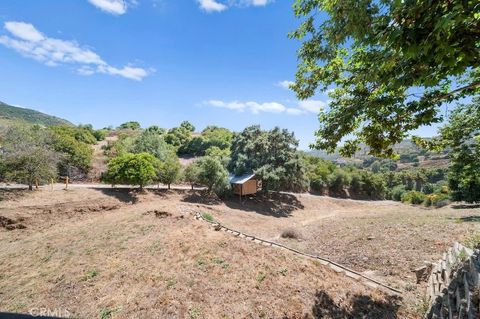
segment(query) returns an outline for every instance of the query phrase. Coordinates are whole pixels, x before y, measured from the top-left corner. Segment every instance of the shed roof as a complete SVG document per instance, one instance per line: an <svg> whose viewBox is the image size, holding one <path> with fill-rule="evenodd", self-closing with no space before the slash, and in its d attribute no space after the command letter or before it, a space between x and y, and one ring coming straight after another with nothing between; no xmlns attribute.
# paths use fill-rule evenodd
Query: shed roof
<svg viewBox="0 0 480 319"><path fill-rule="evenodd" d="M243 184L254 177L255 177L255 174L248 174L238 175L230 174L229 177L229 182L232 184Z"/></svg>

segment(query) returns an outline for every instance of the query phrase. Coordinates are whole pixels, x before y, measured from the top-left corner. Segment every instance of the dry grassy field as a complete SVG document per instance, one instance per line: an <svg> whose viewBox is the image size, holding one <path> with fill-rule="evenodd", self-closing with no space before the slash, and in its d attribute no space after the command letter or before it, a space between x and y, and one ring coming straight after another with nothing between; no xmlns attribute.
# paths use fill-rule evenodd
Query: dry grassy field
<svg viewBox="0 0 480 319"><path fill-rule="evenodd" d="M426 261L434 261L456 240L461 240L479 228L480 210L451 206L435 210L419 208L386 201L375 202L344 200L308 195L275 194L268 198L260 197L248 199L241 204L236 197L225 201L209 200L197 192L152 190L143 193L126 189L96 189L80 189L29 192L21 190L2 191L0 205L0 311L27 313L33 308L66 309L72 317L87 318L339 318L418 318L422 307L423 286L415 284L415 277L411 270ZM194 219L188 212L193 210L209 214L225 225L308 252L329 258L403 290L403 298L391 295L335 272L313 260L297 256L289 252L255 244L213 229L208 224ZM280 237L287 230L295 235L288 239Z"/></svg>

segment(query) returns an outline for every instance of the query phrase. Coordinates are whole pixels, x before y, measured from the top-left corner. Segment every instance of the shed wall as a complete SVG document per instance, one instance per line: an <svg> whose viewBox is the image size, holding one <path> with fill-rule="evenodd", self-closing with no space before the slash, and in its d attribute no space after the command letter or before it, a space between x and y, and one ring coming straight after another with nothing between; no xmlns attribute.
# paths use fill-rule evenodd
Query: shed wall
<svg viewBox="0 0 480 319"><path fill-rule="evenodd" d="M243 184L243 190L242 195L256 194L257 190L257 181L256 179L252 179L250 180L249 180Z"/></svg>

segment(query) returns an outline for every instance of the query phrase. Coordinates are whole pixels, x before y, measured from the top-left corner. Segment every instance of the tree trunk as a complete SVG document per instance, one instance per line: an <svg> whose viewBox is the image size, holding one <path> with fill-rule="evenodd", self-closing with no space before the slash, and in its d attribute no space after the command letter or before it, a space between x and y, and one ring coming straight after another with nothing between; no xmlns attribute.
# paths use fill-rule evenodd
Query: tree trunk
<svg viewBox="0 0 480 319"><path fill-rule="evenodd" d="M172 189L171 188L171 185L169 183L168 185L168 190Z"/></svg>
<svg viewBox="0 0 480 319"><path fill-rule="evenodd" d="M194 186L195 185L191 184L191 190L194 190Z"/></svg>
<svg viewBox="0 0 480 319"><path fill-rule="evenodd" d="M33 184L30 182L28 186L28 188L31 192L33 189Z"/></svg>

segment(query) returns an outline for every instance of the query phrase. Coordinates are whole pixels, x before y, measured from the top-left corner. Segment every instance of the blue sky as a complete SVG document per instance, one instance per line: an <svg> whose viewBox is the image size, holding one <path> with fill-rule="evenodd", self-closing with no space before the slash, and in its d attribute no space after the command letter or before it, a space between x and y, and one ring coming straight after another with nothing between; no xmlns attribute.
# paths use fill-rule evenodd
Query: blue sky
<svg viewBox="0 0 480 319"><path fill-rule="evenodd" d="M0 64L3 76L0 82L0 101L37 110L65 118L75 123L92 123L95 127L114 126L129 120L137 120L145 127L154 124L170 128L188 119L200 130L207 125L215 124L239 131L250 124L260 124L264 128L280 126L294 131L303 150L314 140L313 134L318 124L316 112L319 108L326 105L328 97L321 92L310 101L298 102L293 93L283 86L293 79L296 67L296 53L299 43L287 38L287 33L295 29L299 22L293 15L291 8L293 1L283 0L82 0L71 1L50 0L3 0L0 9ZM436 131L432 128L423 128L417 133L429 137Z"/></svg>

